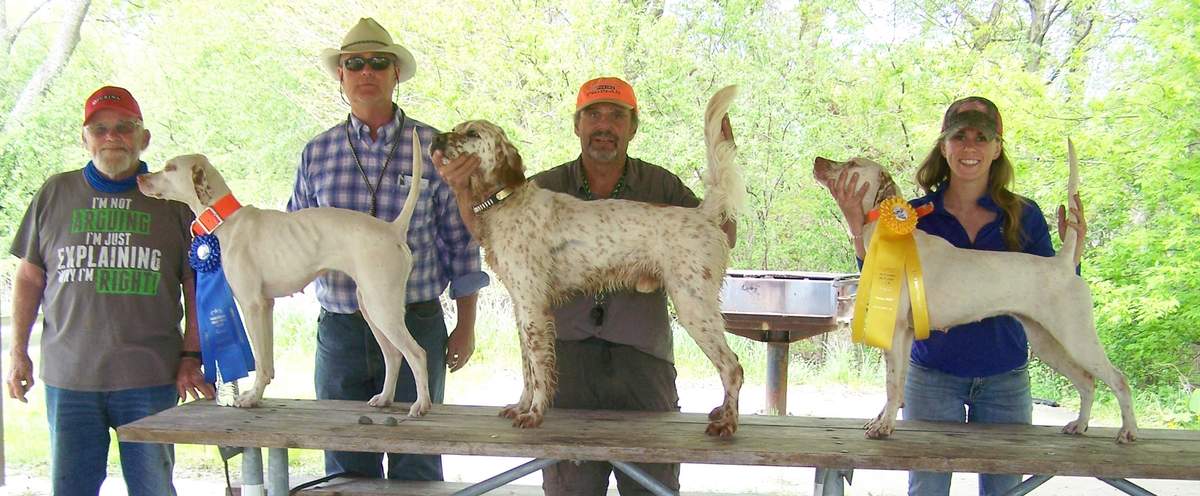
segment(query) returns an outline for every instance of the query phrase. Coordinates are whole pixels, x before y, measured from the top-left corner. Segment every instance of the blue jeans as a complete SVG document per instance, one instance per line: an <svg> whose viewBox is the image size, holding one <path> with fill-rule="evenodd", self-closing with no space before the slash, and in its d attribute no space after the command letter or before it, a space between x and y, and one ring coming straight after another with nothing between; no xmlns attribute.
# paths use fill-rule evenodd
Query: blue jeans
<svg viewBox="0 0 1200 496"><path fill-rule="evenodd" d="M326 399L367 401L382 390L385 373L382 351L361 313L341 314L322 310L318 318L318 339L315 363L315 384L317 399ZM441 307L437 300L407 305L405 320L409 332L426 353L430 395L434 404L443 402L446 373L445 356L448 335ZM387 478L399 480L443 480L441 456L387 453ZM325 474L351 472L362 477L383 478L383 453L325 451ZM413 402L416 398L416 384L409 364L406 359L397 382L394 400L400 402Z"/></svg>
<svg viewBox="0 0 1200 496"><path fill-rule="evenodd" d="M1029 377L1026 365L1008 372L980 378L967 378L950 375L911 363L905 386L903 419L946 422L1032 424L1032 403ZM948 473L914 471L909 474L909 496L949 495L952 474ZM1022 481L1021 474L979 474L979 495L1001 495Z"/></svg>
<svg viewBox="0 0 1200 496"><path fill-rule="evenodd" d="M68 390L46 385L46 403L50 437L52 493L57 496L97 496L107 473L107 462L110 439L109 430L176 406L178 396L175 384L161 386L98 392ZM129 442L119 442L119 449L122 472L130 496L159 496L176 494L172 480L174 457L173 445Z"/></svg>

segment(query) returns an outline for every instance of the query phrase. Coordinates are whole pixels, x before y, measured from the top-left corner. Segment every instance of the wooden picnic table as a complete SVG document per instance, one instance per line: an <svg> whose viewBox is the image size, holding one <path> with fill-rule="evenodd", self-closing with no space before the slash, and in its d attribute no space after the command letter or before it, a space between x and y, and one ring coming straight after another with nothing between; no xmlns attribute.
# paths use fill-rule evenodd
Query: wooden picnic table
<svg viewBox="0 0 1200 496"><path fill-rule="evenodd" d="M865 440L862 427L866 419L784 416L742 415L738 433L729 439L705 436L706 415L689 413L551 410L540 429L517 429L498 416L499 406L436 405L425 417L408 418L406 403L378 410L358 401L265 399L262 408L242 409L218 406L214 401L194 401L118 428L120 440L229 446L523 457L535 459L815 467L827 469L875 469L1036 474L1042 476L1087 476L1107 479L1148 478L1200 480L1200 431L1142 429L1137 444L1116 445L1114 428L1093 427L1083 436L1062 435L1059 426L952 424L900 421L893 437L883 440ZM372 420L369 426L359 422L364 415Z"/></svg>

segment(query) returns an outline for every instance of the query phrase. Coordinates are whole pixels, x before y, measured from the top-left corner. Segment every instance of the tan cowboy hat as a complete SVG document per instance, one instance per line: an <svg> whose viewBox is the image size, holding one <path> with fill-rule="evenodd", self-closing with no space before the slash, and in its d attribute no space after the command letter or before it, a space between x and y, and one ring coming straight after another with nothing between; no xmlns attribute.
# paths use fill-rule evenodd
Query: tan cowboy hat
<svg viewBox="0 0 1200 496"><path fill-rule="evenodd" d="M393 42L392 38L386 30L372 18L362 18L346 35L343 40L340 49L326 49L322 51L320 57L322 64L331 75L336 79L340 56L349 53L376 52L393 54L397 57L398 77L398 83L410 79L415 74L415 60L412 54L404 47Z"/></svg>

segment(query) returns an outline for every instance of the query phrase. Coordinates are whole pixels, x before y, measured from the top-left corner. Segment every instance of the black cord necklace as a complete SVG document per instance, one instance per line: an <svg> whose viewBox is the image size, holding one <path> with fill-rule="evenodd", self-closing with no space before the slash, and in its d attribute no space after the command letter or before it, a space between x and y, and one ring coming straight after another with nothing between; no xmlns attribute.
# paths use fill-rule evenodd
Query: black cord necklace
<svg viewBox="0 0 1200 496"><path fill-rule="evenodd" d="M351 114L348 114L346 125L346 137L356 164L371 196L371 202L368 214L374 217L377 211L378 201L377 195L385 173L399 143L406 117L403 109L397 109L400 113L399 126L394 133L393 142L375 184L372 184L360 160L351 135L351 129L352 125ZM404 178L397 179L402 182ZM415 149L413 153L419 153Z"/></svg>

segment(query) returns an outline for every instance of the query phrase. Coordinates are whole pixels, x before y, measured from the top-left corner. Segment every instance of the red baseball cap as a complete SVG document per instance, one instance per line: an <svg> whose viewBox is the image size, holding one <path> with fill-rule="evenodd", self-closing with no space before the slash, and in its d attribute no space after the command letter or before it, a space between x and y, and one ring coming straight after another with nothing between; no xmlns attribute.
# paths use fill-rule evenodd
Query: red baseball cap
<svg viewBox="0 0 1200 496"><path fill-rule="evenodd" d="M581 86L577 98L577 111L595 103L607 102L615 104L630 110L637 110L637 101L632 87L621 79L613 77L602 77L588 81Z"/></svg>
<svg viewBox="0 0 1200 496"><path fill-rule="evenodd" d="M112 86L104 86L89 96L85 102L84 111L84 125L88 122L95 112L100 110L109 109L116 111L125 115L142 119L142 114L138 104L129 91L123 88Z"/></svg>

